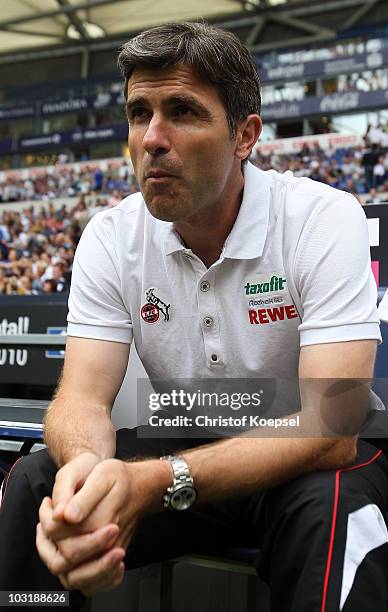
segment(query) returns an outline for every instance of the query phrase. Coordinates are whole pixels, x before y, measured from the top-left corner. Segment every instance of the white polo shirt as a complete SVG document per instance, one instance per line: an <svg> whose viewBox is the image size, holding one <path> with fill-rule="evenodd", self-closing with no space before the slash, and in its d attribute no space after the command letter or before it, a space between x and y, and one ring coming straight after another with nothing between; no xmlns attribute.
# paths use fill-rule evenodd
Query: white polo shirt
<svg viewBox="0 0 388 612"><path fill-rule="evenodd" d="M363 339L381 340L376 303L377 291L371 270L367 224L362 208L353 196L306 178L296 178L290 173L264 172L248 163L245 169L244 195L238 216L218 260L208 269L192 251L184 246L170 223L157 220L150 215L140 193L129 196L114 208L96 214L86 227L76 252L69 303L68 335L127 343L134 341L139 355L150 378L297 377L300 346Z"/></svg>

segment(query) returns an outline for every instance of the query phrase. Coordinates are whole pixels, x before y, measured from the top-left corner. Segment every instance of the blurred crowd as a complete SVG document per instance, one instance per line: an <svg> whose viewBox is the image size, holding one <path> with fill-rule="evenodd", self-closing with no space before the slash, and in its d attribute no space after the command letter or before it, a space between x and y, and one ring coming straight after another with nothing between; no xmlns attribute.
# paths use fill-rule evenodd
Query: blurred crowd
<svg viewBox="0 0 388 612"><path fill-rule="evenodd" d="M21 171L5 172L0 175L0 202L34 201L49 200L64 197L74 197L91 194L91 192L107 196L109 201L116 203L126 194L136 190L135 180L130 166L124 160L120 165L106 164L104 169L97 164L64 164L59 161L56 165L45 169L32 169Z"/></svg>
<svg viewBox="0 0 388 612"><path fill-rule="evenodd" d="M12 210L12 205L0 213L0 294L36 295L46 293L69 292L74 253L83 230L89 220L97 211L117 205L126 195L137 190L136 184L131 167L127 162L83 165L63 163L60 159L55 166L4 173L0 179L0 201L13 203L18 202L39 202L43 204L31 204L20 211ZM62 204L59 208L53 205L53 200L74 198L75 205Z"/></svg>
<svg viewBox="0 0 388 612"><path fill-rule="evenodd" d="M82 195L76 205L70 208L65 205L56 210L51 202L47 207L28 207L19 212L7 210L0 215L0 294L34 295L68 292L70 285L74 253L82 232L92 215L109 205L107 199L97 199L93 207L87 205Z"/></svg>
<svg viewBox="0 0 388 612"><path fill-rule="evenodd" d="M388 199L385 194L388 190L388 136L385 125L375 127L369 127L364 139L364 145L352 148L334 150L330 153L324 151L317 145L310 147L306 145L298 153L284 154L272 153L268 155L263 155L257 152L254 159L255 165L265 170L273 168L281 172L292 171L295 176L304 176L342 190L353 193L356 197L363 196L363 203L370 203L377 204Z"/></svg>

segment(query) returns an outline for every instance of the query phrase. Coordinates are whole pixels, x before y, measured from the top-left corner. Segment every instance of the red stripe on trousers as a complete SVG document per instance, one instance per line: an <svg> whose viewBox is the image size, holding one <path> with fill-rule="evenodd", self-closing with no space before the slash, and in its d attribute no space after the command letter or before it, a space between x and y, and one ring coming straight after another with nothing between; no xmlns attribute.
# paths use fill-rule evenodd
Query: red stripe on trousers
<svg viewBox="0 0 388 612"><path fill-rule="evenodd" d="M382 450L379 450L369 461L347 468L340 469L336 471L334 501L332 522L329 548L325 574L323 594L321 612L326 612L326 607L328 586L330 575L333 552L336 527L337 521L339 496L340 480L341 473L361 468L369 465L374 461L382 454Z"/></svg>
<svg viewBox="0 0 388 612"><path fill-rule="evenodd" d="M3 493L2 498L0 501L0 509L1 507L1 506L4 501L5 495L6 493L9 480L10 477L13 470L16 465L23 457L20 457L12 466L7 476L6 482L5 483L5 487Z"/></svg>

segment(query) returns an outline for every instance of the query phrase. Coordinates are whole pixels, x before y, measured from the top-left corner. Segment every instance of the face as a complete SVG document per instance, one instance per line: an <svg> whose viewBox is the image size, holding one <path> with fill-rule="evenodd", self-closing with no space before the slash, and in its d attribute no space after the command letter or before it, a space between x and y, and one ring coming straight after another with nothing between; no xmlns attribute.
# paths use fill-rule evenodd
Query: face
<svg viewBox="0 0 388 612"><path fill-rule="evenodd" d="M59 279L61 276L61 268L59 266L55 265L53 267L53 276L55 279Z"/></svg>
<svg viewBox="0 0 388 612"><path fill-rule="evenodd" d="M127 110L129 125L128 143L137 180L150 213L161 220L178 221L193 218L198 213L222 200L229 184L241 171L241 161L235 154L237 142L231 139L224 108L215 87L203 81L188 66L180 65L163 70L144 68L135 70L128 84Z"/></svg>

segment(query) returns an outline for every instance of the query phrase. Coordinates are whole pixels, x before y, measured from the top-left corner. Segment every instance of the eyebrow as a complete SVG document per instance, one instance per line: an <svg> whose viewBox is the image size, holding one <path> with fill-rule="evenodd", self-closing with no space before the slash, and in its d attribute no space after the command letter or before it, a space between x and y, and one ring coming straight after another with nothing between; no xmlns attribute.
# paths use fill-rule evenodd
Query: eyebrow
<svg viewBox="0 0 388 612"><path fill-rule="evenodd" d="M188 95L174 95L166 99L164 103L166 105L178 105L180 104L189 106L195 109L203 118L207 119L211 119L211 114L208 109L197 100L194 96ZM137 96L127 101L126 106L127 115L137 106L141 106L148 107L149 105L147 98L143 96Z"/></svg>

